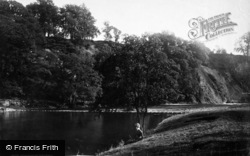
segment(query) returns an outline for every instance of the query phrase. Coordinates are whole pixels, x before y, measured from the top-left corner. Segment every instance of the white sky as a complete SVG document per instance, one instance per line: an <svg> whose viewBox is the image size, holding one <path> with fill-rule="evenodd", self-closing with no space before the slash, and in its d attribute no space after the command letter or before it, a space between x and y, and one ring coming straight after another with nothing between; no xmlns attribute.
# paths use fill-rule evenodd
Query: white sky
<svg viewBox="0 0 250 156"><path fill-rule="evenodd" d="M234 45L238 38L250 30L250 0L72 0L68 1L62 0L53 0L56 6L61 7L67 4L73 4L80 5L84 3L96 20L96 26L102 31L104 21L109 21L111 25L115 26L123 32L121 33L140 35L146 32L152 33L166 31L172 32L177 36L187 40L189 40L187 33L190 29L188 22L191 18L202 17L206 19L223 13L231 12L230 20L238 24L235 28L236 33L218 37L219 38L204 43L212 50L218 47L226 49L228 53L233 52ZM15 0L25 5L26 5L37 0ZM98 39L102 39L101 35Z"/></svg>

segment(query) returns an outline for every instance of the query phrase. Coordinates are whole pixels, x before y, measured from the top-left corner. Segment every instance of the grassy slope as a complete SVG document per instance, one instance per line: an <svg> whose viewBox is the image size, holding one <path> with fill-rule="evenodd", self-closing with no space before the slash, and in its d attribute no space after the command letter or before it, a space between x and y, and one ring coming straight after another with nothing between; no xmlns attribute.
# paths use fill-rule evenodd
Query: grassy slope
<svg viewBox="0 0 250 156"><path fill-rule="evenodd" d="M235 109L215 111L210 111L198 112L181 115L177 115L164 120L158 126L155 130L154 134L151 135L139 142L121 147L105 152L99 155L170 155L236 155L240 154L247 155L249 151L250 145L250 111L249 106L245 108Z"/></svg>

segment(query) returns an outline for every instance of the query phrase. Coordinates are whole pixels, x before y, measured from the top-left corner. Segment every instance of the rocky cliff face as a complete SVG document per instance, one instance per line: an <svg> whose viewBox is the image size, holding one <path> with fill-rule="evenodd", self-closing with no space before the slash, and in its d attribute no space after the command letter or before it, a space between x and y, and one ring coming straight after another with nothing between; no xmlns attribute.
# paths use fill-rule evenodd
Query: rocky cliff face
<svg viewBox="0 0 250 156"><path fill-rule="evenodd" d="M244 56L225 55L217 54L213 54L210 58L210 63L209 67L207 66L200 66L198 71L200 80L201 96L200 100L202 104L206 104L210 103L217 104L228 103L245 102L249 102L250 91L248 85L250 80L248 80L249 75L248 71L249 69L249 62L244 61Z"/></svg>
<svg viewBox="0 0 250 156"><path fill-rule="evenodd" d="M201 66L199 69L200 84L201 90L201 97L200 99L202 104L211 104L211 103L215 104L219 104L224 103L228 101L230 96L229 93L226 83L226 81L224 77L220 75L220 74L217 70L208 68L209 67Z"/></svg>

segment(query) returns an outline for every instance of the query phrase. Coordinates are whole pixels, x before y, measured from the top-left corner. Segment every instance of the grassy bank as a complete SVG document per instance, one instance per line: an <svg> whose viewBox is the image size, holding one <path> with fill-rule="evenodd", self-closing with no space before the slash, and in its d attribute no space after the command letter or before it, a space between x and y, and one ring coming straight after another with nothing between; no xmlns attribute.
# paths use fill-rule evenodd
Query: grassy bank
<svg viewBox="0 0 250 156"><path fill-rule="evenodd" d="M232 108L224 110L219 110L195 112L173 116L162 121L154 131L154 133L141 141L110 150L100 154L101 155L117 155L132 156L138 155L142 156L147 155L196 155L200 156L207 155L248 155L250 147L250 107L242 107L240 108Z"/></svg>

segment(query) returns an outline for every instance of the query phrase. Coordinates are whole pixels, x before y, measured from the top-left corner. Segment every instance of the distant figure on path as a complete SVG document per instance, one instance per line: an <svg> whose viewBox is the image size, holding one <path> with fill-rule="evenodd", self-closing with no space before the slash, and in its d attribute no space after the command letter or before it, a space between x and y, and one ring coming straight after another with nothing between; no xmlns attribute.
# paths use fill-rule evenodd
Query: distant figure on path
<svg viewBox="0 0 250 156"><path fill-rule="evenodd" d="M135 140L138 141L143 139L143 130L142 132L141 127L139 123L136 123L135 127L136 125L136 133Z"/></svg>

